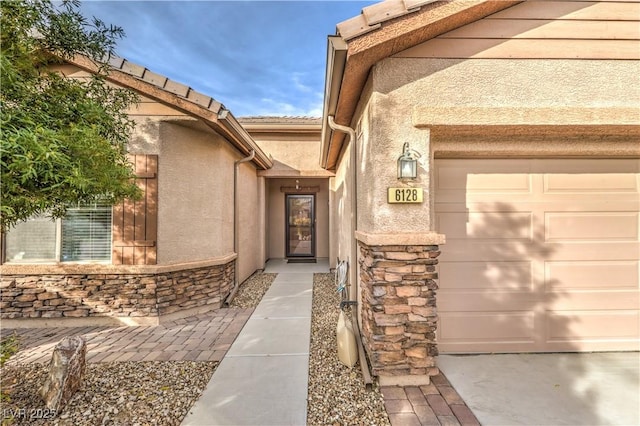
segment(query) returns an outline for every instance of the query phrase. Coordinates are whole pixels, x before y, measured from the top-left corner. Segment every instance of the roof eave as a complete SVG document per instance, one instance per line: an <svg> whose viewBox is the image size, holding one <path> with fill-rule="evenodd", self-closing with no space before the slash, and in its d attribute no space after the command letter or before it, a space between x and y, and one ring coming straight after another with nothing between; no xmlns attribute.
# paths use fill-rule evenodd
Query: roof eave
<svg viewBox="0 0 640 426"><path fill-rule="evenodd" d="M328 125L328 116L335 116L337 108L347 56L347 43L339 36L329 36L327 46L327 65L326 69L323 112L322 123L320 167L332 170L335 168L335 161L329 165L329 154L333 140L333 131Z"/></svg>
<svg viewBox="0 0 640 426"><path fill-rule="evenodd" d="M472 0L463 1L439 1L426 4L421 7L409 10L407 14L396 17L386 22L377 23L371 28L348 40L348 47L345 53L345 62L341 69L328 62L325 89L325 107L323 117L323 133L321 157L321 167L334 170L342 148L344 134L330 131L327 124L327 115L333 115L337 124L350 126L362 91L372 66L381 60L455 29L522 2L497 0L488 1Z"/></svg>
<svg viewBox="0 0 640 426"><path fill-rule="evenodd" d="M241 118L239 121L246 130L250 132L271 133L283 133L306 134L310 134L318 133L321 129L321 124L320 122L312 124L286 124L270 123L266 124L254 123L249 123L243 122Z"/></svg>
<svg viewBox="0 0 640 426"><path fill-rule="evenodd" d="M256 153L253 162L262 169L267 169L273 166L272 160L262 151L251 137L242 127L231 113L220 103L212 99L208 102L206 106L183 98L177 95L125 72L111 67L105 76L106 80L134 91L144 96L175 109L188 115L201 120L208 126L225 137L232 145L242 153L247 155L254 149ZM99 64L84 56L78 55L68 60L68 62L86 71L94 73L99 71Z"/></svg>
<svg viewBox="0 0 640 426"><path fill-rule="evenodd" d="M248 155L254 150L255 155L253 162L261 168L265 170L270 168L274 165L272 158L267 156L249 134L228 109L223 107L218 114L218 122L222 128L222 132L228 140L230 140L243 154Z"/></svg>

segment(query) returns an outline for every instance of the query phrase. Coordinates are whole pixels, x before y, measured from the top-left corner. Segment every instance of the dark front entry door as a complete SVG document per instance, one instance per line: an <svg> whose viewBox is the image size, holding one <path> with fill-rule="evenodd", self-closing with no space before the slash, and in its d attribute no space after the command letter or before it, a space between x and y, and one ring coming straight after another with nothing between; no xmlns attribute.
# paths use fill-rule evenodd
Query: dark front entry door
<svg viewBox="0 0 640 426"><path fill-rule="evenodd" d="M295 195L286 195L286 255L288 257L315 257L315 195Z"/></svg>

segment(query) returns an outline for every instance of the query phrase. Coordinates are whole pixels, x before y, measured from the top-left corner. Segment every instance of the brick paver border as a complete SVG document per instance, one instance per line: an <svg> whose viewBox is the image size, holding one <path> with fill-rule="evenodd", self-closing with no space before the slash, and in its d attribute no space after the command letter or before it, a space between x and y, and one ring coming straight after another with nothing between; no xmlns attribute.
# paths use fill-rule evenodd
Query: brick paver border
<svg viewBox="0 0 640 426"><path fill-rule="evenodd" d="M432 383L425 386L387 386L381 388L384 399L384 404L392 426L479 426L480 424L475 416L443 374L431 377Z"/></svg>

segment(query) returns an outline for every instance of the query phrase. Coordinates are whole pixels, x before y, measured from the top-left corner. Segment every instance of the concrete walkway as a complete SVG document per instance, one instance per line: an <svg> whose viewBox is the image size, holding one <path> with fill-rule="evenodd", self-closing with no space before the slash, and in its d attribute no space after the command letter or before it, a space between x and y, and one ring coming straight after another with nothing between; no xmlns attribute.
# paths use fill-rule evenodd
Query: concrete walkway
<svg viewBox="0 0 640 426"><path fill-rule="evenodd" d="M327 260L314 264L289 264L281 260L268 262L264 272L279 274L253 313L218 367L200 398L191 409L183 421L182 425L306 425L308 370L313 278L313 272L329 272Z"/></svg>

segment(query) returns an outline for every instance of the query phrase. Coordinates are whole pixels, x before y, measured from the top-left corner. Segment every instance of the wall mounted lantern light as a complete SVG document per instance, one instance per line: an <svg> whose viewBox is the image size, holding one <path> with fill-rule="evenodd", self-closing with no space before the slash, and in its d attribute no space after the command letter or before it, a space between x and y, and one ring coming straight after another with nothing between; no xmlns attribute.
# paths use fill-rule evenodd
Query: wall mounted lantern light
<svg viewBox="0 0 640 426"><path fill-rule="evenodd" d="M397 178L402 181L417 180L417 160L422 156L417 152L409 148L409 143L405 142L403 146L403 151L402 155L398 158L397 163Z"/></svg>

